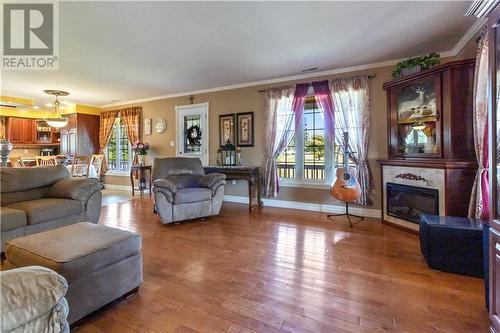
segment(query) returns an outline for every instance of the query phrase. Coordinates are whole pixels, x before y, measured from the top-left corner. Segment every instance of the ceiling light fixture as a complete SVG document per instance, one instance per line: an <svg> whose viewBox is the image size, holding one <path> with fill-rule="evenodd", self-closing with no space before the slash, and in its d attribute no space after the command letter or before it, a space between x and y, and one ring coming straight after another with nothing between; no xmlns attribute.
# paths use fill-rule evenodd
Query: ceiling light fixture
<svg viewBox="0 0 500 333"><path fill-rule="evenodd" d="M49 118L45 119L48 125L52 127L59 128L66 126L68 122L68 119L60 114L60 109L59 111L60 103L58 97L61 96L65 96L69 95L69 93L64 91L56 90L44 90L45 93L51 95L55 96L55 102L53 103L54 107L54 112L56 116L55 118Z"/></svg>
<svg viewBox="0 0 500 333"><path fill-rule="evenodd" d="M301 70L301 72L306 73L316 71L319 69L316 67L312 67L310 68L309 68Z"/></svg>

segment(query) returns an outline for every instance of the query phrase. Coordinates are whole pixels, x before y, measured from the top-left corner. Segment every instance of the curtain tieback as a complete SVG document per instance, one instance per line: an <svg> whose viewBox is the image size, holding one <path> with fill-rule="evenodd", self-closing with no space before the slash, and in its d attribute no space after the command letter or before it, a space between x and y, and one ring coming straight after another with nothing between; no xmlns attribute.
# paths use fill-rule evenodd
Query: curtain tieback
<svg viewBox="0 0 500 333"><path fill-rule="evenodd" d="M479 166L478 169L478 173L481 174L485 171L488 171L488 168L486 168L483 166Z"/></svg>

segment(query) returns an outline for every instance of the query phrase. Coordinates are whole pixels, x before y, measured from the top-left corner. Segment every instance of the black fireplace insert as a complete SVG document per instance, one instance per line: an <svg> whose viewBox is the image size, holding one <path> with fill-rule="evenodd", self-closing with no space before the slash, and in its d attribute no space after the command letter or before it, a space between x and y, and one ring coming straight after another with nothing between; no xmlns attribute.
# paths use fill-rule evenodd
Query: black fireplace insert
<svg viewBox="0 0 500 333"><path fill-rule="evenodd" d="M439 193L437 189L425 188L407 185L391 183L386 183L387 199L387 214L410 222L419 224L421 214L439 215Z"/></svg>

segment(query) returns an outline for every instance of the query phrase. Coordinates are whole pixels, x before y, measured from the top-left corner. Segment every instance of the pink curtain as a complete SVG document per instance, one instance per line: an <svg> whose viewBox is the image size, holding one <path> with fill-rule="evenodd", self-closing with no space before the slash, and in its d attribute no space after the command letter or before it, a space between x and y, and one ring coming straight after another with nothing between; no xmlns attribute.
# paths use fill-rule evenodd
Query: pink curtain
<svg viewBox="0 0 500 333"><path fill-rule="evenodd" d="M325 123L325 127L327 134L327 138L330 142L334 142L335 135L334 118L334 108L328 81L326 80L324 81L317 81L312 83L314 91L315 100L319 108L324 114Z"/></svg>
<svg viewBox="0 0 500 333"><path fill-rule="evenodd" d="M469 208L469 217L478 218L489 219L489 181L488 168L489 164L488 147L488 55L488 34L482 34L477 50L474 83L473 118L474 144L478 163L478 169L472 192Z"/></svg>
<svg viewBox="0 0 500 333"><path fill-rule="evenodd" d="M308 83L298 83L295 88L292 109L295 119L295 133L300 129L306 97L310 84Z"/></svg>

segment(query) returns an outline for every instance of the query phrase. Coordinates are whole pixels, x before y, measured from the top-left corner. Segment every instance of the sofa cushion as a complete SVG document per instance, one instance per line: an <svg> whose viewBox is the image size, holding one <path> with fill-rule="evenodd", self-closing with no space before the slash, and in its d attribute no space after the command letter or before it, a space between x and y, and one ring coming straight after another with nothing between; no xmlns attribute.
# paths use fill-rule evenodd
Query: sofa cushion
<svg viewBox="0 0 500 333"><path fill-rule="evenodd" d="M195 175L173 175L166 178L170 181L179 189L184 188L189 188L198 187L198 180L203 176Z"/></svg>
<svg viewBox="0 0 500 333"><path fill-rule="evenodd" d="M48 313L62 301L68 289L68 285L66 281L62 276L47 268L35 266L31 266L3 271L0 274L1 295L0 299L1 317L1 331L4 332L12 330L24 324L32 321ZM38 333L45 330L37 330ZM35 330L28 330L34 333Z"/></svg>
<svg viewBox="0 0 500 333"><path fill-rule="evenodd" d="M62 179L70 177L70 174L66 167L59 165L55 166L44 166L28 168L0 168L0 185L1 193L7 193L24 191L32 189L51 185Z"/></svg>
<svg viewBox="0 0 500 333"><path fill-rule="evenodd" d="M6 206L15 203L19 202L32 200L39 199L46 197L52 185L49 186L41 187L22 191L5 193L1 193L0 198L0 206Z"/></svg>
<svg viewBox="0 0 500 333"><path fill-rule="evenodd" d="M50 268L63 275L70 284L81 278L85 278L91 273L141 253L141 236L127 231L86 222L76 224L28 236L17 238L6 243L6 257L8 262L16 266L38 265Z"/></svg>
<svg viewBox="0 0 500 333"><path fill-rule="evenodd" d="M38 200L25 201L12 204L6 207L25 211L27 216L27 224L34 224L81 213L83 210L82 204L78 201L69 199L49 198L36 199Z"/></svg>
<svg viewBox="0 0 500 333"><path fill-rule="evenodd" d="M174 204L180 204L198 202L202 201L211 200L212 194L212 190L205 188L185 188L183 189L179 189L174 195Z"/></svg>
<svg viewBox="0 0 500 333"><path fill-rule="evenodd" d="M205 174L200 158L176 157L169 157L165 158L155 158L153 164L153 180L167 178L174 175L191 175L204 176Z"/></svg>
<svg viewBox="0 0 500 333"><path fill-rule="evenodd" d="M19 228L25 226L27 223L27 217L25 211L6 207L0 207L0 219L1 231L5 231Z"/></svg>

